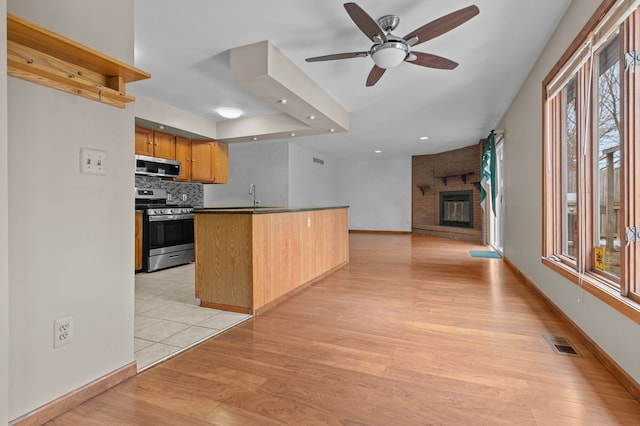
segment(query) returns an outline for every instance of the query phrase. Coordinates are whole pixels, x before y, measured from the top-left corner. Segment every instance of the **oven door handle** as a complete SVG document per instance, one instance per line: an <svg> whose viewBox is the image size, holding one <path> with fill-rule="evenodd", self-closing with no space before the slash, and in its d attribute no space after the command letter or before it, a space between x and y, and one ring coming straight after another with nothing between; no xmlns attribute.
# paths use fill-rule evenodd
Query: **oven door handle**
<svg viewBox="0 0 640 426"><path fill-rule="evenodd" d="M192 219L194 218L194 214L190 213L192 214L177 214L165 215L149 216L149 222L174 221L172 220L185 220Z"/></svg>

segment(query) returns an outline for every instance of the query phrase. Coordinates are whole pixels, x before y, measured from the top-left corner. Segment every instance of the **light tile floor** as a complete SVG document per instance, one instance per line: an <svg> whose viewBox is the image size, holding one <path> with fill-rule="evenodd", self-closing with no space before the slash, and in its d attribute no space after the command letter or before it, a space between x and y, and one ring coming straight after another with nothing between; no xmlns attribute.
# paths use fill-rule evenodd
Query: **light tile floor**
<svg viewBox="0 0 640 426"><path fill-rule="evenodd" d="M252 317L248 315L199 307L199 300L194 297L195 279L194 263L151 273L137 273L135 277L135 312L134 345L135 357L139 372L203 341Z"/></svg>

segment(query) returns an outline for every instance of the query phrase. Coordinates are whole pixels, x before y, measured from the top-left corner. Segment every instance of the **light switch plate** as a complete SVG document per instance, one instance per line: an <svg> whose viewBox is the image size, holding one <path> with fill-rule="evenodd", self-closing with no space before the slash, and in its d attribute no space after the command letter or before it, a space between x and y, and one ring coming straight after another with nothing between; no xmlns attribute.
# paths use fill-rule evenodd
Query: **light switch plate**
<svg viewBox="0 0 640 426"><path fill-rule="evenodd" d="M106 175L107 157L107 151L85 148L80 148L80 171L85 174Z"/></svg>

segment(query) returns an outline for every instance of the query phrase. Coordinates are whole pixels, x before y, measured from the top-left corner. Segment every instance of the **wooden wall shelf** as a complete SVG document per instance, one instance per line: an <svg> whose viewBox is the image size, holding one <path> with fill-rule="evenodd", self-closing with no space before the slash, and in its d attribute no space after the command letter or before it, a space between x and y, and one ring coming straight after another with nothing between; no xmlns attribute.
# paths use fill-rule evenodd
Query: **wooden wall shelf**
<svg viewBox="0 0 640 426"><path fill-rule="evenodd" d="M151 78L150 74L117 60L14 15L7 13L7 65L8 75L121 108L125 107L127 102L135 101L135 97L126 94L125 83Z"/></svg>
<svg viewBox="0 0 640 426"><path fill-rule="evenodd" d="M465 173L460 173L443 176L438 176L446 187L448 178L455 177L460 177L465 185L467 182L467 177L475 174L475 172L467 172Z"/></svg>

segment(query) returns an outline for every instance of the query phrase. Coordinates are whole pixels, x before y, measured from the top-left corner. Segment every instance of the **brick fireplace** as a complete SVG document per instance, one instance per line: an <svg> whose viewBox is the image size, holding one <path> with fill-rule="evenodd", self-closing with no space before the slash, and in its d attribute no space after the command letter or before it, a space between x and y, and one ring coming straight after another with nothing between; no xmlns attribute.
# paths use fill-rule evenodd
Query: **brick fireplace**
<svg viewBox="0 0 640 426"><path fill-rule="evenodd" d="M482 242L482 225L484 216L479 204L480 193L479 188L481 160L481 144L437 154L416 156L412 157L412 230L414 234L425 235L476 242Z"/></svg>

